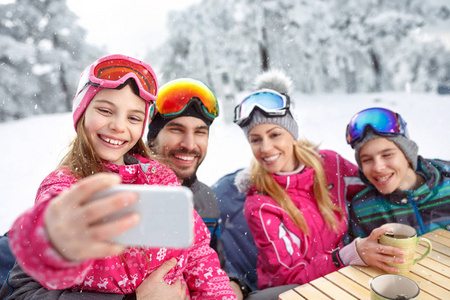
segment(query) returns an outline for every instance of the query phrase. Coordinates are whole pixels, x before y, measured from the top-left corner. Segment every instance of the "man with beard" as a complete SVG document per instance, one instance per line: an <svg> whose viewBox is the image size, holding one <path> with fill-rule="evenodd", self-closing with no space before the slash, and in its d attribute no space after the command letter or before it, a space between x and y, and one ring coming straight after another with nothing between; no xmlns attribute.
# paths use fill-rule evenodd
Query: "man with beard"
<svg viewBox="0 0 450 300"><path fill-rule="evenodd" d="M191 79L183 78L169 82L160 88L156 104L157 112L152 113L147 136L147 144L152 153L157 155L159 160L167 164L174 172L182 185L190 188L194 196L194 207L204 221L211 233L211 245L216 251L220 251L219 238L219 209L218 202L214 193L208 186L198 180L196 174L198 168L203 161L207 152L209 133L209 128L219 111L217 100L211 90L201 82Z"/></svg>

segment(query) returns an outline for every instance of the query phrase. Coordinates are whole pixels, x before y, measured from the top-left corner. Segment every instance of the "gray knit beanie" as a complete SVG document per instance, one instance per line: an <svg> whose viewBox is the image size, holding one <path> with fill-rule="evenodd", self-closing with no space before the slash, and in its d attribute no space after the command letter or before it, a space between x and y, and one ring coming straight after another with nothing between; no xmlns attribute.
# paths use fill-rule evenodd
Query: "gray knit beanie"
<svg viewBox="0 0 450 300"><path fill-rule="evenodd" d="M289 109L285 116L267 116L260 110L257 109L252 113L250 122L241 127L247 137L249 132L254 126L261 124L276 124L286 129L297 141L299 137L298 132L298 125ZM257 77L255 81L256 89L270 89L282 94L289 95L292 85L292 80L281 71L277 70L270 70L263 73ZM292 100L291 102L291 109L292 107Z"/></svg>
<svg viewBox="0 0 450 300"><path fill-rule="evenodd" d="M360 159L360 150L363 145L369 141L373 139L382 137L387 139L391 141L397 145L402 151L407 159L410 163L414 171L417 169L418 153L418 147L416 143L410 139L407 130L406 133L406 137L402 135L381 135L377 133L371 126L367 126L364 133L364 138L359 141L355 142L354 148L355 150L355 158L361 171L362 167Z"/></svg>
<svg viewBox="0 0 450 300"><path fill-rule="evenodd" d="M293 136L295 140L298 140L298 127L297 123L294 119L289 111L288 111L286 115L282 116L267 116L263 114L260 110L255 110L252 115L250 122L241 128L242 128L247 137L249 132L254 126L261 124L275 124L280 126L287 130Z"/></svg>

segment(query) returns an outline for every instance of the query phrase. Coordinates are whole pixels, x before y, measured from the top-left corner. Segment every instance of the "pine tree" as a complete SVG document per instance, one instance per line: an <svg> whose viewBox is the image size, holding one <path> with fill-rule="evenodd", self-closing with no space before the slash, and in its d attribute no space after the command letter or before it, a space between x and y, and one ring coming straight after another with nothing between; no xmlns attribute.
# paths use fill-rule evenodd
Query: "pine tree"
<svg viewBox="0 0 450 300"><path fill-rule="evenodd" d="M84 43L86 31L76 23L77 16L69 10L65 0L43 0L37 1L18 0L9 4L0 5L0 60L3 70L0 74L0 121L21 118L36 114L61 112L70 110L78 80L83 67L94 60L98 56L99 50Z"/></svg>
<svg viewBox="0 0 450 300"><path fill-rule="evenodd" d="M280 68L292 77L297 90L308 93L341 91L349 93L400 89L399 82L405 81L400 76L409 76L418 90L432 90L446 65L440 63L442 58L426 58L427 52L441 57L442 44L422 42L413 36L426 24L450 17L449 4L445 1L400 0L396 1L382 0L322 0L318 1L296 0L205 0L183 11L172 12L168 26L170 36L167 43L161 47L158 57L163 59L162 70L166 80L182 76L194 77L214 85L216 81L214 73L227 68L237 90L251 90L254 77L266 68ZM406 49L420 56L421 68L408 68L409 61L400 57L400 49ZM432 80L433 84L424 85L425 80ZM395 71L399 68L404 71L400 74Z"/></svg>

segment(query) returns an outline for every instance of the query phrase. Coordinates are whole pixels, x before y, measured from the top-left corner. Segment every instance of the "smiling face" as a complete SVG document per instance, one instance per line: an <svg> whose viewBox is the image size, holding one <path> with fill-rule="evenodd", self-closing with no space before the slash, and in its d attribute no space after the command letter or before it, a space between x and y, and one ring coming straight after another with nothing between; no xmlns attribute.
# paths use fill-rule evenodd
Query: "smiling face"
<svg viewBox="0 0 450 300"><path fill-rule="evenodd" d="M208 143L209 128L203 120L195 117L183 116L174 119L168 122L160 131L157 135L151 146L153 151L157 154L165 157L169 166L174 172L181 182L193 176L204 159L206 155Z"/></svg>
<svg viewBox="0 0 450 300"><path fill-rule="evenodd" d="M293 136L285 129L279 125L271 124L259 124L250 129L248 135L248 139L254 156L257 160L264 168L268 173L289 172L294 171L298 166L298 162L294 154L294 146L296 142Z"/></svg>
<svg viewBox="0 0 450 300"><path fill-rule="evenodd" d="M92 146L99 157L103 160L112 163L122 165L124 164L123 156L136 144L141 137L143 129L145 117L145 101L134 93L129 84L121 89L104 89L98 92L91 101L85 112L84 129L89 142Z"/></svg>
<svg viewBox="0 0 450 300"><path fill-rule="evenodd" d="M416 183L416 175L401 149L394 143L386 138L381 137L370 140L361 147L360 152L360 157L362 170L367 179L375 186L380 193L389 194L395 191L408 190L412 189Z"/></svg>

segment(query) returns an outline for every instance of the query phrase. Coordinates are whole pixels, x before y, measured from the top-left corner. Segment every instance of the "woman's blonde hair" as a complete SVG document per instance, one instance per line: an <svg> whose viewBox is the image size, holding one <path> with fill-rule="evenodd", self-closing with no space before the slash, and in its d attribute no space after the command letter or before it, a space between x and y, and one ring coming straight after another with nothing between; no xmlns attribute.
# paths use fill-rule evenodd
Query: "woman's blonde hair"
<svg viewBox="0 0 450 300"><path fill-rule="evenodd" d="M104 165L102 160L95 151L93 147L89 142L84 128L85 112L84 112L77 124L77 135L70 145L68 153L64 156L59 165L61 167L67 167L71 173L75 175L78 178L83 178L98 173L108 171ZM141 137L134 146L128 153L131 154L138 154L147 158L152 158L146 146Z"/></svg>
<svg viewBox="0 0 450 300"><path fill-rule="evenodd" d="M338 228L338 222L343 216L343 210L332 203L322 160L317 151L317 147L306 140L300 140L293 146L296 159L307 167L314 169L314 196L317 202L321 214L329 228L337 232ZM263 167L256 159L253 159L251 167L251 175L253 182L260 193L266 194L276 201L288 214L296 226L307 235L309 235L309 229L302 213L295 205L287 193ZM335 215L336 211L340 216Z"/></svg>

